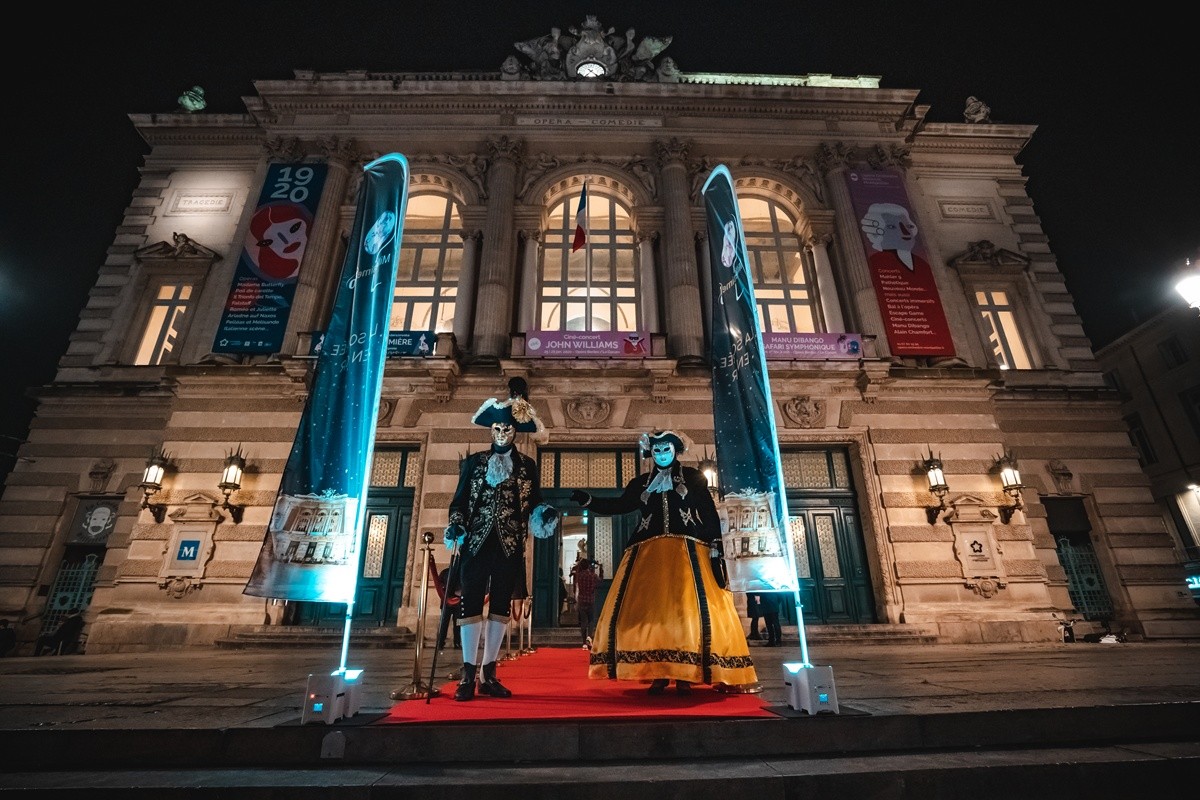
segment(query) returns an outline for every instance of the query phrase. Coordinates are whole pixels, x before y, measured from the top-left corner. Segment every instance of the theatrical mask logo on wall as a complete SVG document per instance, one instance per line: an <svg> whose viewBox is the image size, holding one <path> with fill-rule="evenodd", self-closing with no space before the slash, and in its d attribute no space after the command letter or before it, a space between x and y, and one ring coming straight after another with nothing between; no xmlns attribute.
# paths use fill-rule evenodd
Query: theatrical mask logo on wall
<svg viewBox="0 0 1200 800"><path fill-rule="evenodd" d="M102 544L106 541L113 529L117 517L115 501L103 501L82 504L76 514L76 518L72 528L71 543Z"/></svg>

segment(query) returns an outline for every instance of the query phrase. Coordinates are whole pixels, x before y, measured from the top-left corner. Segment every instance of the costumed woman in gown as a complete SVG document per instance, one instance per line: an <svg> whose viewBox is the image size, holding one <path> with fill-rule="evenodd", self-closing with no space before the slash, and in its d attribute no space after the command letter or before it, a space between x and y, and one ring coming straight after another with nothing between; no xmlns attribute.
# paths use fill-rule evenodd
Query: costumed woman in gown
<svg viewBox="0 0 1200 800"><path fill-rule="evenodd" d="M698 470L681 464L677 456L686 449L682 438L672 431L657 431L641 437L642 457L653 457L652 469L629 482L619 498L601 498L576 489L570 497L594 514L619 515L640 509L641 519L624 552L599 615L592 644L589 671L590 678L650 682L649 695L662 694L673 679L680 694L691 692L692 684L708 684L723 692L751 692L760 690L740 617L719 568L720 521L705 478Z"/></svg>

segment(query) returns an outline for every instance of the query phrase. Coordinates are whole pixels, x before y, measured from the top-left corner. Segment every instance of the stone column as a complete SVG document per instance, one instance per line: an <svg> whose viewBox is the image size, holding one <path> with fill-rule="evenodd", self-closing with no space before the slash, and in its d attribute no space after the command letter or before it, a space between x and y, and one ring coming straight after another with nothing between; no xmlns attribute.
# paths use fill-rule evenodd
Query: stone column
<svg viewBox="0 0 1200 800"><path fill-rule="evenodd" d="M492 156L487 174L488 204L485 219L475 317L476 322L473 343L474 360L498 364L500 357L507 357L510 347L510 323L513 303L515 239L513 222L517 173L521 162L523 142L501 138L487 142Z"/></svg>
<svg viewBox="0 0 1200 800"><path fill-rule="evenodd" d="M709 328L712 322L712 272L711 255L708 240L708 230L696 231L695 238L699 261L701 278L701 304L705 329L711 338L712 332Z"/></svg>
<svg viewBox="0 0 1200 800"><path fill-rule="evenodd" d="M646 233L638 232L636 236L639 262L640 279L639 290L643 324L645 331L649 334L661 333L658 311L656 269L654 254L654 242L658 237L658 232Z"/></svg>
<svg viewBox="0 0 1200 800"><path fill-rule="evenodd" d="M459 351L464 351L469 348L476 297L476 288L478 273L479 248L482 232L476 229L460 231L460 235L463 241L462 261L456 289L454 318L452 331Z"/></svg>
<svg viewBox="0 0 1200 800"><path fill-rule="evenodd" d="M537 229L523 229L519 233L523 246L521 289L518 305L518 332L523 333L528 330L542 328L537 314L541 302L537 292L541 231Z"/></svg>
<svg viewBox="0 0 1200 800"><path fill-rule="evenodd" d="M877 336L877 352L880 357L890 357L890 350L869 269L868 261L863 249L859 222L854 211L844 173L853 164L854 152L847 148L822 145L821 161L835 212L835 224L844 264L841 271L845 278L844 285L854 319L850 324L857 324L859 334Z"/></svg>
<svg viewBox="0 0 1200 800"><path fill-rule="evenodd" d="M281 352L286 355L308 355L296 352L302 339L300 334L314 330L323 325L325 313L333 300L332 293L341 267L336 258L341 227L341 209L346 197L352 167L358 164L359 154L353 140L333 138L323 140L319 143L329 167L321 198L315 216L315 221L309 236L294 296Z"/></svg>
<svg viewBox="0 0 1200 800"><path fill-rule="evenodd" d="M840 297L837 285L834 279L828 252L828 247L833 238L832 230L820 233L812 233L804 240L804 245L812 260L820 308L826 331L839 333L847 332L840 305Z"/></svg>
<svg viewBox="0 0 1200 800"><path fill-rule="evenodd" d="M703 363L703 339L702 314L698 284L686 162L688 146L674 138L667 142L656 142L660 171L659 194L664 207L664 302L668 351L682 365Z"/></svg>

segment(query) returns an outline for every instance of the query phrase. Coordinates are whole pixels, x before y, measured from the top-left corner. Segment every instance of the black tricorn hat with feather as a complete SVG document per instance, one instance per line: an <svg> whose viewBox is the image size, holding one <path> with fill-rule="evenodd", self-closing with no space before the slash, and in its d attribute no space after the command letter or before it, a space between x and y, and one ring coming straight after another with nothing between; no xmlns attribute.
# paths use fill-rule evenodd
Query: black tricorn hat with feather
<svg viewBox="0 0 1200 800"><path fill-rule="evenodd" d="M518 432L537 433L544 431L544 426L537 417L534 407L529 400L529 390L527 382L522 377L513 377L508 381L509 397L503 401L490 398L481 405L472 418L474 424L490 428L491 424L502 423L512 425Z"/></svg>

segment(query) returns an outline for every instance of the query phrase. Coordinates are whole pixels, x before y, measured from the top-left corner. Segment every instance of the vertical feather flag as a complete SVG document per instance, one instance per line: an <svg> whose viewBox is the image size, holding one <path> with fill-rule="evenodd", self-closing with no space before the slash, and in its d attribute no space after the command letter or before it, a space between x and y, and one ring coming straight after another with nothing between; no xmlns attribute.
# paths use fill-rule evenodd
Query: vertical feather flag
<svg viewBox="0 0 1200 800"><path fill-rule="evenodd" d="M576 214L576 227L572 247L572 253L576 252L586 243L587 215L587 185L585 181L581 194Z"/></svg>
<svg viewBox="0 0 1200 800"><path fill-rule="evenodd" d="M752 531L729 530L728 535L754 541L748 549L726 548L731 591L793 591L798 584L788 533L788 515L771 391L759 324L753 283L737 200L728 167L717 165L703 186L712 269L712 354L714 418L719 476L731 528L751 522Z"/></svg>
<svg viewBox="0 0 1200 800"><path fill-rule="evenodd" d="M263 544L244 595L349 604L355 599L361 545L360 540L386 354L390 313L408 194L409 166L405 156L394 152L366 164L350 240L309 394L283 475Z"/></svg>

